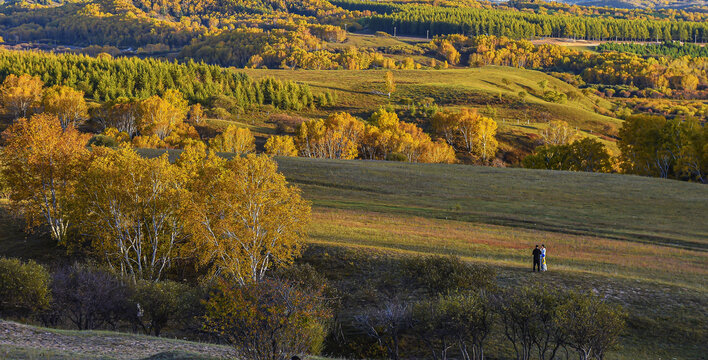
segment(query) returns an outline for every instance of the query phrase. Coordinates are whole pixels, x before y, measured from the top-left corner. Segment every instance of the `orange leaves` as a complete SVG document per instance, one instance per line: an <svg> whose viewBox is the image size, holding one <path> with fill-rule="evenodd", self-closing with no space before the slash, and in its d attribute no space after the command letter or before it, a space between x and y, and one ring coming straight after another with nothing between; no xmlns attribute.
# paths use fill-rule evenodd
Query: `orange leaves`
<svg viewBox="0 0 708 360"><path fill-rule="evenodd" d="M302 199L298 189L287 185L284 177L278 172L276 163L266 156L249 155L224 161L197 149L190 149L179 163L196 176L190 180L188 186L191 192L190 199L185 206L186 212L184 219L185 226L192 235L192 242L185 250L196 257L201 265L212 265L212 273L227 273L242 284L260 281L274 263L289 264L300 252L310 214L310 204Z"/></svg>
<svg viewBox="0 0 708 360"><path fill-rule="evenodd" d="M0 102L6 111L16 117L24 117L31 113L33 108L38 105L41 99L43 86L44 84L39 77L26 74L18 76L10 74L4 81L0 88Z"/></svg>
<svg viewBox="0 0 708 360"><path fill-rule="evenodd" d="M298 127L296 138L295 140L300 150L301 155L309 157L336 159L355 159L358 155L358 147L359 139L364 129L363 123L347 113L338 113L330 115L326 120L312 120L304 122Z"/></svg>
<svg viewBox="0 0 708 360"><path fill-rule="evenodd" d="M239 154L245 154L255 152L255 138L248 128L243 128L233 125L229 125L223 132L212 139L209 143L211 149L218 152L231 152Z"/></svg>
<svg viewBox="0 0 708 360"><path fill-rule="evenodd" d="M60 242L64 241L69 224L68 207L67 202L75 196L77 181L88 156L87 143L89 136L81 133L70 126L63 132L57 117L47 114L38 114L28 119L20 118L3 133L5 146L0 156L3 165L2 174L10 185L10 198L14 206L26 217L29 228L43 223L49 226L52 238Z"/></svg>
<svg viewBox="0 0 708 360"><path fill-rule="evenodd" d="M276 136L278 135L269 137L265 144L266 153L273 156L297 156L297 150L294 144L293 138L290 136Z"/></svg>

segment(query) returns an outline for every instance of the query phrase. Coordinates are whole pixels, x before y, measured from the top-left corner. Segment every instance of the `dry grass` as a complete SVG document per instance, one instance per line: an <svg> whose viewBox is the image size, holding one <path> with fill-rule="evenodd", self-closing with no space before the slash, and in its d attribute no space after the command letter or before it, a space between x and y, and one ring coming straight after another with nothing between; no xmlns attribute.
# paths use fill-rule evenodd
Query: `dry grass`
<svg viewBox="0 0 708 360"><path fill-rule="evenodd" d="M311 241L316 244L347 246L365 246L370 248L429 254L454 254L470 260L488 263L494 265L526 269L530 267L530 253L535 244L545 244L549 250L549 265L553 271L586 273L607 277L619 277L661 284L672 284L703 291L707 291L705 279L708 274L708 252L594 237L574 235L512 227L373 212L316 208L313 214L313 224L310 231Z"/></svg>

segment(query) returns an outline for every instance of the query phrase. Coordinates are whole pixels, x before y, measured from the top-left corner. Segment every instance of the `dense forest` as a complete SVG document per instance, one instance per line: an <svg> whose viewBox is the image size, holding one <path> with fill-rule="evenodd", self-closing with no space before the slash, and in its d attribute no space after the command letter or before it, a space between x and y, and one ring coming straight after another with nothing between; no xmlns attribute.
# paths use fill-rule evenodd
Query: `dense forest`
<svg viewBox="0 0 708 360"><path fill-rule="evenodd" d="M307 86L270 79L255 81L243 74L216 66L191 61L181 64L150 59L128 58L113 59L106 55L96 58L80 55L65 54L60 56L36 52L24 52L0 51L0 78L4 79L11 74L18 75L27 74L39 77L47 86L60 85L69 86L85 93L87 97L99 101L111 101L122 97L133 98L146 98L153 95L162 95L167 89L176 89L186 96L189 101L205 104L220 96L230 96L238 106L245 108L251 105L269 104L284 109L309 107L314 105L314 97Z"/></svg>
<svg viewBox="0 0 708 360"><path fill-rule="evenodd" d="M399 34L413 35L418 36L452 34L509 36L516 39L536 37L558 37L579 39L648 41L669 40L708 42L708 25L704 22L673 22L662 20L636 19L622 19L598 17L519 12L505 10L449 7L436 7L421 5L407 5L398 7L395 12L362 18L362 22L371 30L393 33L395 27ZM367 3L354 2L352 8L367 10Z"/></svg>
<svg viewBox="0 0 708 360"><path fill-rule="evenodd" d="M603 43L597 46L596 50L602 52L619 52L632 53L645 56L669 56L675 58L686 56L695 57L708 57L708 49L704 46L689 43L669 42L665 42L661 44L647 44L625 43Z"/></svg>

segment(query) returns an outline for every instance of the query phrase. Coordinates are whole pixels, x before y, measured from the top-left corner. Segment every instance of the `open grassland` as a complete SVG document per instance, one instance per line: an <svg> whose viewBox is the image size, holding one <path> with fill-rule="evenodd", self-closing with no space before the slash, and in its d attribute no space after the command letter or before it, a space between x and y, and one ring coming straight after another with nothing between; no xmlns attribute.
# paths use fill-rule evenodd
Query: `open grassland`
<svg viewBox="0 0 708 360"><path fill-rule="evenodd" d="M708 188L699 184L623 175L544 171L512 168L506 169L458 165L411 164L376 161L342 161L295 158L279 158L278 162L286 177L303 188L307 197L319 206L360 211L371 211L517 227L567 234L602 237L703 251L708 250L708 223L704 219L708 209Z"/></svg>
<svg viewBox="0 0 708 360"><path fill-rule="evenodd" d="M305 197L313 201L314 209L310 235L313 254L305 255L333 278L362 276L359 267L369 269L365 263L373 256L393 257L420 254L454 254L472 262L488 264L498 269L502 286L514 286L540 280L558 287L591 289L624 306L630 314L628 331L623 335L623 348L607 357L611 359L702 359L708 351L705 339L708 334L708 230L708 188L698 184L622 175L577 173L446 165L407 164L365 161L335 161L288 158L278 160L281 169L290 181L302 187ZM530 250L537 243L545 243L549 250L549 273L531 274ZM514 357L503 338L490 340L492 353ZM321 260L328 256L341 259L344 268L332 268L332 260ZM361 278L352 281L354 290L372 280Z"/></svg>
<svg viewBox="0 0 708 360"><path fill-rule="evenodd" d="M408 253L454 254L467 259L496 266L512 267L522 270L530 270L529 254L533 245L543 243L550 248L548 257L552 259L551 269L557 272L573 272L645 281L665 285L677 285L701 291L707 290L705 280L708 275L708 253L704 252L596 237L566 234L505 226L501 226L386 213L318 208L314 213L314 224L310 233L311 241L315 244L393 249Z"/></svg>

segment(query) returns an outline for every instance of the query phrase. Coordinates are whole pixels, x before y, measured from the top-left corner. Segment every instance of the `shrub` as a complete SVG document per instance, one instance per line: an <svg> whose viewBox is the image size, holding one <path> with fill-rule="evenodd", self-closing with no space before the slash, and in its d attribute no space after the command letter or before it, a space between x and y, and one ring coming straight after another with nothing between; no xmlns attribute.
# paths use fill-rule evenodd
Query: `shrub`
<svg viewBox="0 0 708 360"><path fill-rule="evenodd" d="M190 288L183 284L172 281L162 281L158 282L144 281L139 281L134 287L130 300L132 309L138 310L131 319L136 326L141 328L145 334L150 335L160 336L162 329L170 322L178 318L185 318L194 301L198 301L190 292Z"/></svg>
<svg viewBox="0 0 708 360"><path fill-rule="evenodd" d="M102 146L109 147L113 148L118 146L118 143L116 139L110 136L102 134L99 134L95 135L89 140L88 145Z"/></svg>
<svg viewBox="0 0 708 360"><path fill-rule="evenodd" d="M407 156L404 154L397 152L391 152L386 156L386 160L388 161L392 161L407 162L408 160Z"/></svg>
<svg viewBox="0 0 708 360"><path fill-rule="evenodd" d="M93 268L87 265L76 264L61 268L53 274L51 287L54 298L52 309L60 318L69 320L78 330L96 329L108 324L111 328L115 329L119 321L128 317L133 310L129 309L127 299L129 289L115 276L106 271Z"/></svg>
<svg viewBox="0 0 708 360"><path fill-rule="evenodd" d="M561 330L567 345L579 353L581 360L588 360L591 356L597 359L603 359L607 351L617 347L620 333L624 330L627 315L621 307L609 304L599 298L595 294L588 292L569 292L567 301L555 309L554 316L555 325Z"/></svg>
<svg viewBox="0 0 708 360"><path fill-rule="evenodd" d="M48 308L50 303L51 297L49 288L50 278L49 274L45 268L31 260L25 263L17 259L0 258L0 315L5 316L11 316L26 317Z"/></svg>
<svg viewBox="0 0 708 360"><path fill-rule="evenodd" d="M222 282L218 293L208 300L204 326L206 330L218 336L232 345L238 358L250 360L261 360L286 359L295 354L316 353L320 350L326 334L326 327L331 314L323 299L321 288L315 291L311 289L305 290L291 282L279 280L268 279L257 283L239 285Z"/></svg>
<svg viewBox="0 0 708 360"><path fill-rule="evenodd" d="M299 125L308 120L305 118L281 113L279 114L272 114L269 118L268 122L276 124L277 131L282 134L289 133L294 133Z"/></svg>
<svg viewBox="0 0 708 360"><path fill-rule="evenodd" d="M548 102L561 103L561 104L567 102L567 95L564 93L553 90L549 90L544 92L543 96L544 100Z"/></svg>
<svg viewBox="0 0 708 360"><path fill-rule="evenodd" d="M454 345L461 351L463 359L471 359L483 358L484 345L494 323L492 298L483 292L479 291L462 294L448 295L420 302L415 305L412 312L413 320L413 331L420 341L425 343L431 352L445 359L447 351Z"/></svg>
<svg viewBox="0 0 708 360"><path fill-rule="evenodd" d="M445 294L460 290L487 289L493 289L496 285L496 272L491 268L486 266L469 264L463 261L458 257L428 256L430 257L418 257L410 258L404 265L404 271L405 275L414 285L426 290L429 294Z"/></svg>

